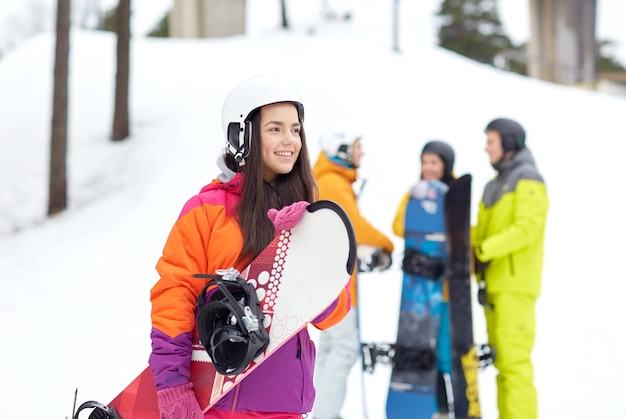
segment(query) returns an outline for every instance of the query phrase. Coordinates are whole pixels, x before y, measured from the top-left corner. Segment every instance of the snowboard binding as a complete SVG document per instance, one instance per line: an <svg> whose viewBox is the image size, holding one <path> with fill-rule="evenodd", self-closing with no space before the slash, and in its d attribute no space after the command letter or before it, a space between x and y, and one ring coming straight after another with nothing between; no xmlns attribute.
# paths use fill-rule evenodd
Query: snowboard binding
<svg viewBox="0 0 626 419"><path fill-rule="evenodd" d="M394 354L394 347L395 345L387 343L361 343L361 347L362 371L372 374L377 363L388 365L390 364Z"/></svg>
<svg viewBox="0 0 626 419"><path fill-rule="evenodd" d="M410 356L410 353L397 354L396 345L389 343L361 343L361 347L362 371L372 374L377 364L389 365L393 364L398 368L402 368L403 363L405 368L416 368L416 360L420 361L422 366L426 366L430 365L429 356L428 351L420 351L424 352L421 357ZM476 354L478 361L478 366L481 370L493 365L496 355L495 350L490 344L481 344L476 346ZM431 360L434 367L435 358ZM433 352L431 357L437 357Z"/></svg>
<svg viewBox="0 0 626 419"><path fill-rule="evenodd" d="M393 365L395 369L404 370L430 370L434 368L436 363L436 354L434 350L430 349L426 349L420 350L388 343L361 343L362 361L362 369L364 372L373 373L376 364Z"/></svg>
<svg viewBox="0 0 626 419"><path fill-rule="evenodd" d="M436 351L430 348L420 349L396 345L395 348L392 360L394 367L398 370L419 370L428 371L435 368L437 357Z"/></svg>
<svg viewBox="0 0 626 419"><path fill-rule="evenodd" d="M443 275L445 271L445 261L440 258L427 255L415 249L406 248L402 264L403 271L410 274L415 275L432 280L439 280Z"/></svg>
<svg viewBox="0 0 626 419"><path fill-rule="evenodd" d="M495 360L496 355L495 350L491 345L487 344L481 344L476 347L476 353L478 360L478 365L479 369L484 369L493 364Z"/></svg>
<svg viewBox="0 0 626 419"><path fill-rule="evenodd" d="M88 401L81 404L78 408L73 415L73 419L79 419L79 413L85 409L93 409L87 419L122 419L118 412L114 407L105 405L101 403L94 401Z"/></svg>
<svg viewBox="0 0 626 419"><path fill-rule="evenodd" d="M264 351L269 343L269 334L263 323L264 316L254 286L239 276L239 272L232 268L227 270L218 270L216 275L195 274L194 278L206 278L210 279L198 297L197 304L198 313L197 320L197 327L201 343L205 348L213 363L216 370L223 375L235 375L244 371L254 359ZM207 290L213 286L218 286L216 290L207 297Z"/></svg>

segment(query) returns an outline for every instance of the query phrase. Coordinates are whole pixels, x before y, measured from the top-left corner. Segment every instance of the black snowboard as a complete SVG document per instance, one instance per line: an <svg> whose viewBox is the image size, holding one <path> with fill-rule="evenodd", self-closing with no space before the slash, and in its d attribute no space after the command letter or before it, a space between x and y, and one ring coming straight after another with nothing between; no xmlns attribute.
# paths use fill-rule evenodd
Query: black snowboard
<svg viewBox="0 0 626 419"><path fill-rule="evenodd" d="M456 419L481 417L478 382L479 358L473 336L472 299L470 269L470 216L471 194L471 175L467 174L453 182L447 195L445 212L448 243L448 262L449 310L451 345L452 373L451 381L454 411ZM448 396L449 402L452 397Z"/></svg>

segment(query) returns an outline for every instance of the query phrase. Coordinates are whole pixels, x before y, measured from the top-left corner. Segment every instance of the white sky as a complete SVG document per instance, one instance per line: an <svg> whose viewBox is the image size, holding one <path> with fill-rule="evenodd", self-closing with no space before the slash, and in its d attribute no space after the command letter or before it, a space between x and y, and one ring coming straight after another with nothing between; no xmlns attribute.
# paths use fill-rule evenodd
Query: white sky
<svg viewBox="0 0 626 419"><path fill-rule="evenodd" d="M131 139L116 145L109 141L113 97L115 42L112 34L73 32L71 51L68 177L70 209L53 219L45 219L54 40L46 34L25 43L0 60L0 333L3 337L0 361L0 418L60 418L70 415L74 390L79 387L79 400L109 401L146 366L150 348L149 289L157 279L154 267L170 228L185 201L218 173L214 163L223 145L219 114L225 93L244 77L267 72L287 74L299 84L306 108L306 130L313 160L318 153L316 138L332 123L359 126L364 135L363 175L368 180L360 201L365 217L391 236L391 218L403 193L417 177L419 152L426 141L437 137L451 142L457 153L456 172L474 175L473 208L474 212L484 185L494 174L483 151L485 123L497 116L513 116L527 127L529 145L547 182L551 203L546 240L543 294L538 305L537 345L534 354L541 418L622 419L625 336L620 321L626 317L621 247L612 244L626 235L624 200L614 187L622 175L626 108L625 98L547 84L469 61L423 42L398 55L390 50L390 8L376 0L362 0L351 24L325 24L314 37L299 29L289 34L267 31L257 36L210 40L135 39L132 50ZM395 339L394 307L398 307L402 240L396 239L395 266L387 273L362 275L364 340L389 341ZM389 371L384 368L365 378L371 419L383 418ZM493 368L479 375L484 419L497 418ZM361 418L360 377L354 368L343 416L348 419ZM475 308L476 341L485 342L483 315Z"/></svg>

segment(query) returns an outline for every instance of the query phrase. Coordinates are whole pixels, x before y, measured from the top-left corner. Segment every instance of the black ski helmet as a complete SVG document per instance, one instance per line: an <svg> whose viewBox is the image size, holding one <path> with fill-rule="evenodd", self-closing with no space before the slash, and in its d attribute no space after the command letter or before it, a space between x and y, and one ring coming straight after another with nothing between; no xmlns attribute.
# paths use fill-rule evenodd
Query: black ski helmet
<svg viewBox="0 0 626 419"><path fill-rule="evenodd" d="M525 147L526 134L524 128L517 122L511 119L503 118L497 118L490 122L485 129L485 132L492 130L496 131L500 134L503 150L506 152L512 150L516 152Z"/></svg>
<svg viewBox="0 0 626 419"><path fill-rule="evenodd" d="M436 154L441 158L444 163L444 172L443 177L441 180L445 183L449 185L453 178L453 169L455 158L455 154L453 148L447 143L443 141L439 140L434 140L427 142L423 149L421 155L425 153L432 153Z"/></svg>

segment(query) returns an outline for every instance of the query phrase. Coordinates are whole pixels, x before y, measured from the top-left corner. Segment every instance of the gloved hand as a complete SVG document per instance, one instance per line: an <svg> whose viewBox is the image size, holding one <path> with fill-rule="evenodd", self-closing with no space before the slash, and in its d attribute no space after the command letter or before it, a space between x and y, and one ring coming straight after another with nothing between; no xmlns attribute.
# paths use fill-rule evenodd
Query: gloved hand
<svg viewBox="0 0 626 419"><path fill-rule="evenodd" d="M446 193L449 189L448 185L443 182L439 180L432 180L428 181L420 179L415 185L411 187L410 192L412 197L416 199L435 199L439 195Z"/></svg>
<svg viewBox="0 0 626 419"><path fill-rule="evenodd" d="M487 301L487 290L485 281L480 281L477 296L479 304L490 310L493 310L493 306Z"/></svg>
<svg viewBox="0 0 626 419"><path fill-rule="evenodd" d="M357 245L357 255L359 271L361 272L382 271L387 269L391 266L392 260L390 253L381 248L368 245Z"/></svg>
<svg viewBox="0 0 626 419"><path fill-rule="evenodd" d="M278 233L283 230L288 230L294 227L300 220L309 204L307 201L298 201L279 210L272 208L268 211L267 215L274 225L276 233Z"/></svg>
<svg viewBox="0 0 626 419"><path fill-rule="evenodd" d="M192 383L188 383L157 391L157 398L159 410L161 414L161 419L203 419L204 415L192 390Z"/></svg>
<svg viewBox="0 0 626 419"><path fill-rule="evenodd" d="M477 257L477 253L480 253L480 248L475 248L473 254L473 261L474 273L477 274L483 273L488 266L489 266L491 261L482 261Z"/></svg>
<svg viewBox="0 0 626 419"><path fill-rule="evenodd" d="M420 180L411 188L410 192L412 197L416 199L424 199L428 195L428 191L429 187L428 182L423 180Z"/></svg>

